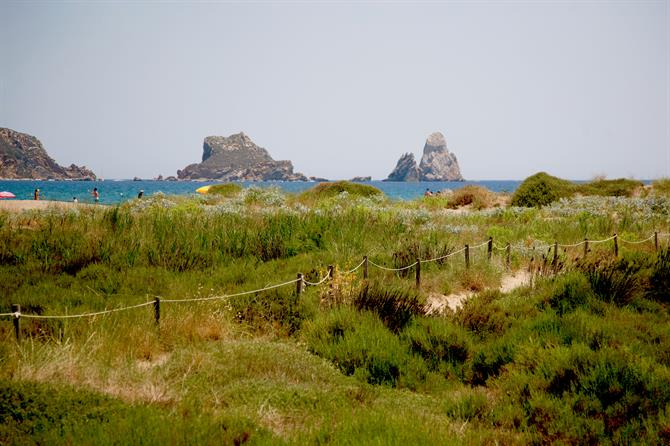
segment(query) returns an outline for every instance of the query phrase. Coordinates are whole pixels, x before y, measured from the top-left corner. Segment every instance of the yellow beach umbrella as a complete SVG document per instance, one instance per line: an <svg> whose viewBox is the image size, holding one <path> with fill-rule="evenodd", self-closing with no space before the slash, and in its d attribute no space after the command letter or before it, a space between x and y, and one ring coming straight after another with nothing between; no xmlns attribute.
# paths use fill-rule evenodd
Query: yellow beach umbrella
<svg viewBox="0 0 670 446"><path fill-rule="evenodd" d="M211 185L206 185L208 186L199 187L201 188L196 189L196 192L202 194L207 194L209 190L211 187Z"/></svg>

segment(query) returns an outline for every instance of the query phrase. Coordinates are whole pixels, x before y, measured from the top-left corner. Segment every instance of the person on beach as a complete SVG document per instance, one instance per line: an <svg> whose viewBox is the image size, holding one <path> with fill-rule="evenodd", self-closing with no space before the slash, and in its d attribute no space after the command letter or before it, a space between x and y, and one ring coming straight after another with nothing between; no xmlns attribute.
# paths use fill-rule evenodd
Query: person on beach
<svg viewBox="0 0 670 446"><path fill-rule="evenodd" d="M424 196L428 197L429 196L433 196L433 194L430 190L430 189L427 188L424 194Z"/></svg>
<svg viewBox="0 0 670 446"><path fill-rule="evenodd" d="M78 203L78 201L77 197L73 197L73 203Z"/></svg>
<svg viewBox="0 0 670 446"><path fill-rule="evenodd" d="M142 191L141 189L138 194L137 198L140 199L143 197L144 193L143 189Z"/></svg>
<svg viewBox="0 0 670 446"><path fill-rule="evenodd" d="M34 191L34 200L39 200L40 192L39 188L36 188Z"/></svg>
<svg viewBox="0 0 670 446"><path fill-rule="evenodd" d="M99 201L99 193L97 187L95 187L92 192L92 196L94 197L94 200L97 204Z"/></svg>

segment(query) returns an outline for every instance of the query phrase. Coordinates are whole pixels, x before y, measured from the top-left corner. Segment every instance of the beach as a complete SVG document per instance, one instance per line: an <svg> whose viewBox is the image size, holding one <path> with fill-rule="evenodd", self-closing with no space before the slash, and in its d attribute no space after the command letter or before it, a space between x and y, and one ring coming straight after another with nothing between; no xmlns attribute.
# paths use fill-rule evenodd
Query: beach
<svg viewBox="0 0 670 446"><path fill-rule="evenodd" d="M0 211L5 211L16 212L38 210L58 210L80 208L89 208L101 205L96 205L84 203L79 203L59 201L37 200L4 200L0 202Z"/></svg>

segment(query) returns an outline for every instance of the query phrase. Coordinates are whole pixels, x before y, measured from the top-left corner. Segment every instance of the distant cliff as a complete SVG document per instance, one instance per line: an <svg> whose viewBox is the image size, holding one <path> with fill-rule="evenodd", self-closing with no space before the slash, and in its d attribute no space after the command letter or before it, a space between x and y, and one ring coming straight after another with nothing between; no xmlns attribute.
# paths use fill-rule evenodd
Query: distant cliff
<svg viewBox="0 0 670 446"><path fill-rule="evenodd" d="M39 140L33 136L6 128L0 128L0 179L46 179L69 180L95 180L96 176L93 172L85 167L79 167L73 164L68 167L63 167L58 164L49 156Z"/></svg>
<svg viewBox="0 0 670 446"><path fill-rule="evenodd" d="M264 148L258 146L243 132L226 137L220 136L210 136L205 138L203 145L202 163L192 164L177 172L178 178L190 180L199 179L214 179L224 181L308 181L307 177L299 173L294 173L291 161L275 161Z"/></svg>
<svg viewBox="0 0 670 446"><path fill-rule="evenodd" d="M395 168L385 181L464 181L462 177L456 156L448 151L445 137L442 133L436 132L429 135L424 146L422 159L418 167L413 154L409 153L404 154L399 160Z"/></svg>

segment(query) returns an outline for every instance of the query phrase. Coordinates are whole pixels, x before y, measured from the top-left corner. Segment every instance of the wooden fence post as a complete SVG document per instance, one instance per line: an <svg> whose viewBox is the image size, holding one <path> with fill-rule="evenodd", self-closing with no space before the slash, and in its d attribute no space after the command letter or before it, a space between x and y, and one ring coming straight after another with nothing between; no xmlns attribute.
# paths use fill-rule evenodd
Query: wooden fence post
<svg viewBox="0 0 670 446"><path fill-rule="evenodd" d="M557 267L558 261L558 243L559 242L555 241L554 246L554 253L552 262L552 266L555 268Z"/></svg>
<svg viewBox="0 0 670 446"><path fill-rule="evenodd" d="M303 280L303 274L301 273L297 273L296 290L296 302L298 301L302 290Z"/></svg>
<svg viewBox="0 0 670 446"><path fill-rule="evenodd" d="M364 256L363 273L363 277L364 279L368 279L368 255Z"/></svg>
<svg viewBox="0 0 670 446"><path fill-rule="evenodd" d="M465 244L465 263L466 269L469 269L470 265L469 246L468 244Z"/></svg>
<svg viewBox="0 0 670 446"><path fill-rule="evenodd" d="M511 245L509 242L506 247L506 269L509 271L511 268Z"/></svg>
<svg viewBox="0 0 670 446"><path fill-rule="evenodd" d="M658 233L656 230L654 233L654 241L655 251L658 252Z"/></svg>
<svg viewBox="0 0 670 446"><path fill-rule="evenodd" d="M158 327L160 323L160 297L155 297L155 299L153 303L154 309L154 313L155 323Z"/></svg>
<svg viewBox="0 0 670 446"><path fill-rule="evenodd" d="M415 273L416 271L416 285L417 289L420 288L420 284L421 268L421 261L418 257L417 259L416 268Z"/></svg>
<svg viewBox="0 0 670 446"><path fill-rule="evenodd" d="M588 250L588 240L586 237L584 240L584 258L588 257L587 256Z"/></svg>
<svg viewBox="0 0 670 446"><path fill-rule="evenodd" d="M20 329L20 316L21 308L19 304L12 304L11 309L12 309L12 313L15 313L13 321L14 328L16 340L18 342L20 342L21 338Z"/></svg>
<svg viewBox="0 0 670 446"><path fill-rule="evenodd" d="M618 257L618 236L615 232L614 237L614 256L617 257Z"/></svg>
<svg viewBox="0 0 670 446"><path fill-rule="evenodd" d="M493 238L491 237L490 236L487 245L487 260L490 262L492 256L493 242Z"/></svg>

